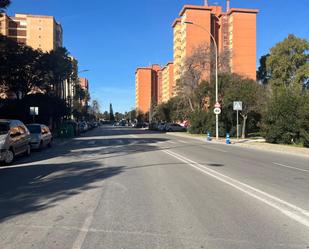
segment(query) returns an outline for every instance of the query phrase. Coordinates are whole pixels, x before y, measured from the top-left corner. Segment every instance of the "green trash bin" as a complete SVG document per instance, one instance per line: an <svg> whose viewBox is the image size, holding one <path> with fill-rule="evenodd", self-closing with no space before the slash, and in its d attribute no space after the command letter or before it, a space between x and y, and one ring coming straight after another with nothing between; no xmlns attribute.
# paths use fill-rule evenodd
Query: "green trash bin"
<svg viewBox="0 0 309 249"><path fill-rule="evenodd" d="M62 138L70 138L74 137L74 127L73 129L72 125L66 124L62 124L59 129L58 134L59 137Z"/></svg>

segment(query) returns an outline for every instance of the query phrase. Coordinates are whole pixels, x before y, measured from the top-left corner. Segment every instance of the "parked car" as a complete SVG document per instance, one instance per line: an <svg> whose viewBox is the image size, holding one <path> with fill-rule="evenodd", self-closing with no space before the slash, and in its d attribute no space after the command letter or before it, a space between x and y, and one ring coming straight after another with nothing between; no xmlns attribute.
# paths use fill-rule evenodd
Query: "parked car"
<svg viewBox="0 0 309 249"><path fill-rule="evenodd" d="M174 123L170 123L172 124L167 124L165 128L167 130L165 131L172 132L181 132L186 131L186 128L180 125L181 124Z"/></svg>
<svg viewBox="0 0 309 249"><path fill-rule="evenodd" d="M148 123L144 122L137 122L139 123L135 123L132 127L137 128L144 128L148 127Z"/></svg>
<svg viewBox="0 0 309 249"><path fill-rule="evenodd" d="M31 153L31 149L30 142L31 138L30 133L26 126L22 122L18 120L5 120L3 118L0 122L0 161L8 164L12 163L17 155L25 154L29 156Z"/></svg>
<svg viewBox="0 0 309 249"><path fill-rule="evenodd" d="M88 126L87 122L84 121L79 124L80 130L80 132L86 132L88 130Z"/></svg>
<svg viewBox="0 0 309 249"><path fill-rule="evenodd" d="M157 129L160 131L165 131L166 129L166 127L167 123L162 122L158 124Z"/></svg>
<svg viewBox="0 0 309 249"><path fill-rule="evenodd" d="M28 124L26 125L31 135L31 140L30 145L31 143L31 148L36 149L41 149L47 146L51 148L53 137L48 127L42 124Z"/></svg>

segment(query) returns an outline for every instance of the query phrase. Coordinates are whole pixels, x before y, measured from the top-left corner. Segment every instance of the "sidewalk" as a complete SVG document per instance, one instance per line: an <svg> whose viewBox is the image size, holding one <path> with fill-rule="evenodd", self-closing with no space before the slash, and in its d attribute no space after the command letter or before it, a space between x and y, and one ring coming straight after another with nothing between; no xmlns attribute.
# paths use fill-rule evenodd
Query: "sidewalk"
<svg viewBox="0 0 309 249"><path fill-rule="evenodd" d="M265 142L265 139L261 138L262 139L239 139L239 140L232 138L231 141L232 145L226 145L226 143L225 138L219 138L219 141L214 140L214 137L212 141L207 141L207 135L200 135L185 133L186 132L180 133L179 132L173 133L171 132L166 134L170 135L194 139L208 143L216 144L220 144L228 146L236 146L248 148L261 150L274 152L285 153L296 155L307 156L309 157L309 148L296 147L289 145L272 144L268 143Z"/></svg>

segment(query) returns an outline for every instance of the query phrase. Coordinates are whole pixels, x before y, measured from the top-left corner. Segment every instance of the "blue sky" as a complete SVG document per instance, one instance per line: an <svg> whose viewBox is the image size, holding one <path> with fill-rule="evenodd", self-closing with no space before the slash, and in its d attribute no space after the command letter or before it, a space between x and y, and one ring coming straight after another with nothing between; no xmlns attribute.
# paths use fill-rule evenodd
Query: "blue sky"
<svg viewBox="0 0 309 249"><path fill-rule="evenodd" d="M90 69L90 71L81 75L87 77L90 82L91 97L100 101L102 111L107 110L111 101L115 111L123 112L134 108L135 96L135 69L139 66L146 66L152 63L164 64L173 59L173 37L171 25L184 4L203 4L204 0L93 0L89 1L75 0L13 0L8 12L11 16L16 13L26 13L48 15L53 15L62 24L64 32L64 45L79 62L79 70ZM302 38L309 39L309 15L308 0L299 0L295 3L291 1L275 0L231 0L231 7L246 8L259 8L257 34L257 52L258 58L267 52L272 46L286 37L290 32ZM210 4L224 5L226 0L209 0Z"/></svg>

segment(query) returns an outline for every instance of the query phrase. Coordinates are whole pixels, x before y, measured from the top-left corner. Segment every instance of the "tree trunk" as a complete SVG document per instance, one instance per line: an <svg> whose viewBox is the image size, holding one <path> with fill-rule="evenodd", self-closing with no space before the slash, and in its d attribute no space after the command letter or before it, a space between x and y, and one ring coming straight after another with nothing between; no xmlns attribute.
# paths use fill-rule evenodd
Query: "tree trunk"
<svg viewBox="0 0 309 249"><path fill-rule="evenodd" d="M192 112L194 112L194 110L192 102L190 98L188 98L189 104Z"/></svg>
<svg viewBox="0 0 309 249"><path fill-rule="evenodd" d="M246 133L246 123L248 116L246 115L241 115L243 118L242 135L242 139L245 139Z"/></svg>

